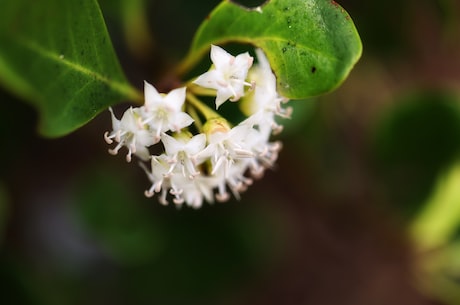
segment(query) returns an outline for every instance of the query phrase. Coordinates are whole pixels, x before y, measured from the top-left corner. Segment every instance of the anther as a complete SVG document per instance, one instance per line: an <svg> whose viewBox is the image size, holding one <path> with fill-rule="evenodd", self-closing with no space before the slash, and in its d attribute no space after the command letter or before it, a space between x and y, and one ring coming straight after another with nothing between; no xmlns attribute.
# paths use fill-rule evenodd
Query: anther
<svg viewBox="0 0 460 305"><path fill-rule="evenodd" d="M215 196L216 200L220 202L225 202L229 200L230 195L226 192L224 193L217 193Z"/></svg>
<svg viewBox="0 0 460 305"><path fill-rule="evenodd" d="M109 136L109 132L107 130L104 134L104 138L107 144L111 144L113 143L112 136Z"/></svg>
<svg viewBox="0 0 460 305"><path fill-rule="evenodd" d="M146 190L144 193L145 196L149 198L153 197L154 193L152 190Z"/></svg>

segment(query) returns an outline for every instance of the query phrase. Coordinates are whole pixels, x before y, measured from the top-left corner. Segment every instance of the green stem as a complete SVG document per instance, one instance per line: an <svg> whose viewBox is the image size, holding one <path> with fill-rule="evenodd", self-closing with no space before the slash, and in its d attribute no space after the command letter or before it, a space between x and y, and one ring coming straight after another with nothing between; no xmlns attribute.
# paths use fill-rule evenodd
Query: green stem
<svg viewBox="0 0 460 305"><path fill-rule="evenodd" d="M196 110L196 108L191 105L187 105L189 106L187 107L189 115L194 119L194 123L197 129L200 131L202 130L203 126L202 122Z"/></svg>
<svg viewBox="0 0 460 305"><path fill-rule="evenodd" d="M197 95L206 96L216 96L216 90L214 89L206 88L196 85L191 82L188 82L187 85L188 89L192 92Z"/></svg>
<svg viewBox="0 0 460 305"><path fill-rule="evenodd" d="M201 113L202 113L206 120L217 118L218 118L222 117L216 112L201 101L193 94L191 93L187 93L186 97L188 102L194 107Z"/></svg>

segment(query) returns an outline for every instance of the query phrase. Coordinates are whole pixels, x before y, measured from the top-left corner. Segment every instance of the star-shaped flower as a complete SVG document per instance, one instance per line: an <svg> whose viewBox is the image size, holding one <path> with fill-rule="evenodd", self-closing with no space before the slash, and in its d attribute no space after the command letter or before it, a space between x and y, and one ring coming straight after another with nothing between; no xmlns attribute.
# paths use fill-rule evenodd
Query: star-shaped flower
<svg viewBox="0 0 460 305"><path fill-rule="evenodd" d="M170 180L167 174L169 170L170 166L168 161L168 157L164 154L158 156L151 156L151 168L147 169L143 163L139 164L143 168L152 184L149 190L145 190L145 197L152 197L156 193L162 192L159 200L161 204L165 205L169 204L166 198L168 190L170 186Z"/></svg>
<svg viewBox="0 0 460 305"><path fill-rule="evenodd" d="M253 125L258 125L260 129L272 129L275 134L282 130L282 126L277 124L275 120L275 115L285 118L290 118L292 111L292 107L282 108L281 104L286 102L289 100L279 95L276 85L276 78L272 71L267 58L261 49L256 49L256 53L258 62L249 72L249 77L254 84L254 90L245 96L240 107L244 113L251 116L245 122Z"/></svg>
<svg viewBox="0 0 460 305"><path fill-rule="evenodd" d="M144 84L145 103L142 108L142 115L144 119L143 123L148 124L151 129L155 131L155 144L159 141L162 133L170 130L173 131L178 131L183 128L190 125L194 120L186 113L181 109L185 101L186 93L186 88L184 87L173 90L167 94L160 94L152 85L145 81Z"/></svg>
<svg viewBox="0 0 460 305"><path fill-rule="evenodd" d="M247 149L245 139L250 131L252 129L247 125L239 125L227 131L221 130L208 134L208 144L204 150L197 155L198 160L209 159L211 163L212 167L211 175L217 175L219 171L224 173L224 177L227 178L231 172L231 167L239 160L253 157L254 155L251 150Z"/></svg>
<svg viewBox="0 0 460 305"><path fill-rule="evenodd" d="M212 45L210 55L213 65L211 69L197 78L194 82L196 84L203 87L217 90L215 103L217 108L227 100L236 101L240 99L244 94L244 86L252 86L246 80L247 73L253 62L253 58L247 52L240 54L235 57L230 54L218 46Z"/></svg>
<svg viewBox="0 0 460 305"><path fill-rule="evenodd" d="M194 156L196 155L204 149L206 142L206 134L200 134L196 135L191 138L181 137L177 138L177 139L166 134L164 134L160 137L165 148L165 153L169 158L169 162L171 165L168 174L170 174L175 170L179 170L183 176L192 179L199 174L195 167Z"/></svg>
<svg viewBox="0 0 460 305"><path fill-rule="evenodd" d="M211 204L213 201L213 190L215 183L214 181L217 180L213 177L203 176L200 175L191 179L182 175L174 175L171 179L172 188L171 193L176 197L172 200L179 205L185 202L189 206L195 208L200 208L202 205L204 199Z"/></svg>
<svg viewBox="0 0 460 305"><path fill-rule="evenodd" d="M148 129L145 125L141 124L139 120L140 116L138 108L134 109L131 107L125 111L120 121L116 118L111 108L109 108L112 119L112 132L106 132L104 135L105 140L108 144L112 144L114 139L118 144L114 149L110 149L109 153L116 155L121 147L126 146L128 149L128 153L126 159L129 163L131 160L131 155L134 154L146 161L149 157L149 152L147 148L155 143L153 137Z"/></svg>

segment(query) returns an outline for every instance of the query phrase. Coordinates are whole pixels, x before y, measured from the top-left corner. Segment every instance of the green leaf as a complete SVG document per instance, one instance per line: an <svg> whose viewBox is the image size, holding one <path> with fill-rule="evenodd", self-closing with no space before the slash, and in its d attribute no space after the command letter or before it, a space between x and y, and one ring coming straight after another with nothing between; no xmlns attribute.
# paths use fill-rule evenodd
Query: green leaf
<svg viewBox="0 0 460 305"><path fill-rule="evenodd" d="M410 229L415 240L419 247L428 250L446 245L455 235L458 231L460 227L460 163L456 163L438 179L436 187L430 197L426 202L424 210L421 211L414 220Z"/></svg>
<svg viewBox="0 0 460 305"><path fill-rule="evenodd" d="M38 1L16 0L3 1L0 15L0 84L37 107L40 114L39 130L43 135L51 137L61 136L73 131L90 120L101 111L111 105L126 99L137 101L141 96L127 81L121 69L112 45L100 10L95 0L42 0Z"/></svg>
<svg viewBox="0 0 460 305"><path fill-rule="evenodd" d="M362 47L359 36L350 17L345 10L333 1L325 0L270 0L260 7L249 9L238 5L228 0L225 0L211 13L201 26L195 36L187 58L179 69L179 73L186 73L206 53L211 44L222 44L230 42L246 43L251 44L264 50L278 79L278 89L281 94L289 98L297 99L309 97L325 93L334 89L344 80L361 55Z"/></svg>

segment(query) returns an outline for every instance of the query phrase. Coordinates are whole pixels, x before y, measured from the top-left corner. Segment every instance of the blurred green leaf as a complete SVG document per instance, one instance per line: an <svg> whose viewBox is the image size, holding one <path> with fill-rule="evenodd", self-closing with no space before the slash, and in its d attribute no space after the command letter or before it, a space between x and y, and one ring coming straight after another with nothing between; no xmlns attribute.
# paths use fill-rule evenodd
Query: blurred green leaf
<svg viewBox="0 0 460 305"><path fill-rule="evenodd" d="M137 188L124 176L112 168L101 165L85 169L77 185L76 199L77 203L76 208L80 217L88 232L98 240L111 257L121 264L142 264L158 255L162 248L162 237L154 223L155 216L150 214L146 213L146 206L142 206L138 196L135 192Z"/></svg>
<svg viewBox="0 0 460 305"><path fill-rule="evenodd" d="M424 272L423 276L418 277L419 284L425 293L430 295L434 299L440 300L444 305L458 305L460 301L460 239L457 239L447 245L437 249L431 249L421 254L423 254L418 261L419 269Z"/></svg>
<svg viewBox="0 0 460 305"><path fill-rule="evenodd" d="M438 176L454 162L460 153L460 110L458 97L448 92L424 90L406 96L400 99L387 110L379 120L374 137L374 145L376 161L389 195L389 201L395 204L403 216L408 217L414 216L424 204L430 194Z"/></svg>
<svg viewBox="0 0 460 305"><path fill-rule="evenodd" d="M230 42L246 43L251 44L264 50L277 77L279 90L282 95L294 99L299 99L321 94L332 90L341 84L361 55L362 47L359 36L349 15L335 1L313 0L270 0L260 7L248 9L227 0L222 2L206 19L197 32L188 55L178 72L182 73L190 69L203 55L209 48L211 44L222 44Z"/></svg>
<svg viewBox="0 0 460 305"><path fill-rule="evenodd" d="M155 44L153 40L152 34L149 30L148 19L146 12L147 5L145 0L132 0L128 1L122 1L121 11L122 15L124 35L127 45L131 52L140 58L148 58L153 52Z"/></svg>
<svg viewBox="0 0 460 305"><path fill-rule="evenodd" d="M446 244L452 239L456 232L460 227L460 163L451 168L439 178L435 188L432 194L424 205L424 209L420 212L414 220L411 227L411 231L418 245L425 249L432 249Z"/></svg>
<svg viewBox="0 0 460 305"><path fill-rule="evenodd" d="M28 1L24 0L9 0L3 2L0 17L0 83L23 99L27 100L37 107L40 113L40 132L46 136L53 137L65 135L83 125L108 106L127 99L137 101L141 96L127 81L121 69L113 48L96 0L69 0L65 1L53 0Z"/></svg>

